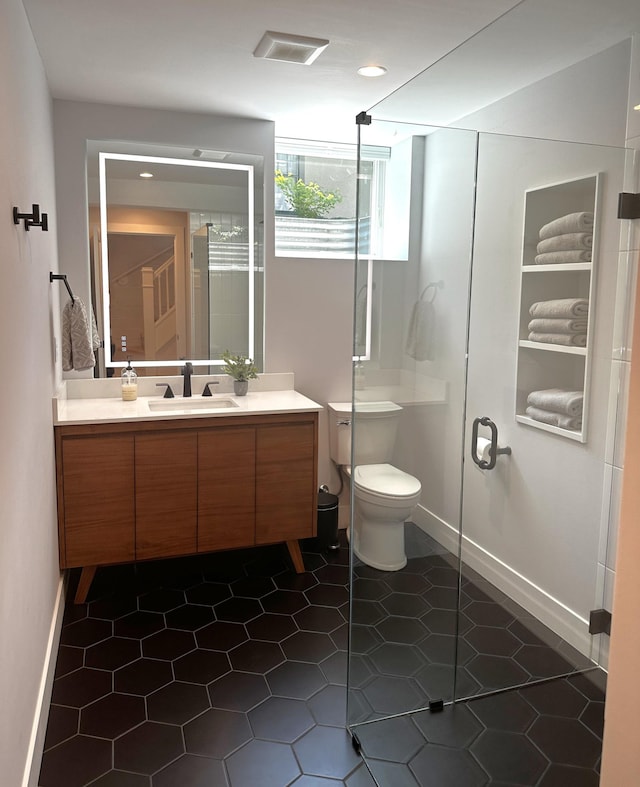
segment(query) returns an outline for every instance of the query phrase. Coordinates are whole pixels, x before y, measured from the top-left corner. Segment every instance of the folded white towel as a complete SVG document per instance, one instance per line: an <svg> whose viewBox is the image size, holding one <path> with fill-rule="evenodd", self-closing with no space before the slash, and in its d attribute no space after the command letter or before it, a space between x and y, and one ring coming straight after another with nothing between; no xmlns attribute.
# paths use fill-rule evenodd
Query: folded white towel
<svg viewBox="0 0 640 787"><path fill-rule="evenodd" d="M586 334L562 334L548 333L530 332L528 336L528 340L533 342L544 343L567 346L586 347L587 338Z"/></svg>
<svg viewBox="0 0 640 787"><path fill-rule="evenodd" d="M74 301L70 301L65 305L62 315L62 366L64 371L82 371L93 368L96 364L94 351L101 345L92 309L90 319L83 302L77 296Z"/></svg>
<svg viewBox="0 0 640 787"><path fill-rule="evenodd" d="M568 233L566 234L554 236L540 241L537 245L537 254L559 251L576 250L591 250L594 236L590 233Z"/></svg>
<svg viewBox="0 0 640 787"><path fill-rule="evenodd" d="M527 404L538 408L575 417L582 416L584 395L582 391L571 391L563 389L556 388L552 389L548 389L533 391L527 396Z"/></svg>
<svg viewBox="0 0 640 787"><path fill-rule="evenodd" d="M531 320L528 324L528 329L530 332L547 333L556 333L560 334L569 333L586 333L587 327L587 318L569 319L540 318Z"/></svg>
<svg viewBox="0 0 640 787"><path fill-rule="evenodd" d="M433 356L433 333L435 316L433 302L424 300L417 300L413 307L410 319L405 351L412 359L419 361L431 360Z"/></svg>
<svg viewBox="0 0 640 787"><path fill-rule="evenodd" d="M588 299L576 298L567 298L536 302L530 307L529 313L532 318L562 318L585 317L588 315L589 303Z"/></svg>
<svg viewBox="0 0 640 787"><path fill-rule="evenodd" d="M528 406L525 411L526 415L534 420L551 425L570 430L580 430L582 426L582 418L562 414L549 411L539 408Z"/></svg>
<svg viewBox="0 0 640 787"><path fill-rule="evenodd" d="M544 225L539 232L539 239L544 240L557 235L580 232L588 232L592 230L594 223L594 214L591 212L583 211L569 214L560 217Z"/></svg>
<svg viewBox="0 0 640 787"><path fill-rule="evenodd" d="M539 254L535 256L535 262L537 265L548 264L572 264L590 262L592 257L592 251L585 249L581 250L572 250L556 251Z"/></svg>

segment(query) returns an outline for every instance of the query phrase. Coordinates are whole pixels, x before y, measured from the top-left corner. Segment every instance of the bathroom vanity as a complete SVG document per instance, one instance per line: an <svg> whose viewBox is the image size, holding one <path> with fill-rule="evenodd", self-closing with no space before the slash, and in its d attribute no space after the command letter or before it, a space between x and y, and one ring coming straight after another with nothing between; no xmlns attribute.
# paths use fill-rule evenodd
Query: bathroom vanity
<svg viewBox="0 0 640 787"><path fill-rule="evenodd" d="M193 407L154 410L148 405L162 406L157 397L130 403L112 399L67 401L58 408L55 428L60 568L83 568L75 602L84 602L97 566L285 542L297 573L305 571L298 540L316 535L318 412L322 407L294 391L249 394L241 403L232 396L222 400L212 397L210 409L195 397Z"/></svg>

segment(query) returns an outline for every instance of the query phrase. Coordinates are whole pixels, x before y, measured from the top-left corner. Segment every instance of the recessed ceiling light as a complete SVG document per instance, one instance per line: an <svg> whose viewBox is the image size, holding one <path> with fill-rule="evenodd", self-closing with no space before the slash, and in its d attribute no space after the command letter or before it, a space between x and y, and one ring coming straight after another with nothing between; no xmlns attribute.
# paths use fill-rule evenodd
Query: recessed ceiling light
<svg viewBox="0 0 640 787"><path fill-rule="evenodd" d="M140 174L139 172L139 177L144 178L153 178L153 174L148 172L141 172Z"/></svg>
<svg viewBox="0 0 640 787"><path fill-rule="evenodd" d="M312 63L324 50L330 44L329 40L269 31L267 30L253 53L254 57L308 65Z"/></svg>
<svg viewBox="0 0 640 787"><path fill-rule="evenodd" d="M640 111L640 104L639 104L633 107L635 108L632 108L636 111Z"/></svg>
<svg viewBox="0 0 640 787"><path fill-rule="evenodd" d="M385 67L377 65L370 65L361 67L357 71L357 73L362 76L369 77L376 77L384 75L388 71Z"/></svg>

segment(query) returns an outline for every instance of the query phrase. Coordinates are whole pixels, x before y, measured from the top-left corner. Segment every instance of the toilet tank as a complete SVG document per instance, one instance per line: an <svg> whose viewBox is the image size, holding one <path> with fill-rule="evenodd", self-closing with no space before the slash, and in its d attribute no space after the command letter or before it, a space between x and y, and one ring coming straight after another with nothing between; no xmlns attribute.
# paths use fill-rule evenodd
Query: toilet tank
<svg viewBox="0 0 640 787"><path fill-rule="evenodd" d="M341 465L351 465L351 446L352 434L355 435L355 465L391 462L396 437L399 415L403 408L389 400L380 402L356 402L355 429L352 424L352 403L328 403L330 455L333 461Z"/></svg>

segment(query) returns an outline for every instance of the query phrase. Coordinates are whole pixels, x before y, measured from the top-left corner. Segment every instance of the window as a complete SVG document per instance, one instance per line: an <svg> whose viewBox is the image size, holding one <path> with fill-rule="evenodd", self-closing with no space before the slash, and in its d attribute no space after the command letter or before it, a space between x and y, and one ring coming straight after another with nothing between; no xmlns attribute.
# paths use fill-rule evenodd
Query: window
<svg viewBox="0 0 640 787"><path fill-rule="evenodd" d="M283 139L276 139L275 232L276 254L282 256L346 258L353 259L355 250L356 224L360 235L360 253L375 255L379 244L373 226L380 226L385 185L385 169L389 154L389 148L371 146L363 149L361 157L360 222L356 221L357 146ZM278 185L279 176L288 182Z"/></svg>

